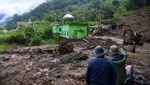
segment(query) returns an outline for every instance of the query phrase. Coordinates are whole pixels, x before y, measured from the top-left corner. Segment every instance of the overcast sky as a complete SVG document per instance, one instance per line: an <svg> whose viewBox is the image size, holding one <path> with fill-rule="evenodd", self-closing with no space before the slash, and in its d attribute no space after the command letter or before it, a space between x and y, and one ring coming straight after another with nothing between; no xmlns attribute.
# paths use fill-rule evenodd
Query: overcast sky
<svg viewBox="0 0 150 85"><path fill-rule="evenodd" d="M6 16L11 16L15 14L20 14L18 15L25 13L23 12L28 12L33 9L39 5L44 2L46 2L46 0L0 0L0 14L6 14Z"/></svg>

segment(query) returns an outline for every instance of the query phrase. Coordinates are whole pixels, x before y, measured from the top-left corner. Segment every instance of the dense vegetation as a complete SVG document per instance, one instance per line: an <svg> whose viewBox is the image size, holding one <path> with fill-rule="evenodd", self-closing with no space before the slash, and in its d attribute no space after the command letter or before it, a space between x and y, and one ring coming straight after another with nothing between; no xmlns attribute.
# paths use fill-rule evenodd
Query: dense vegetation
<svg viewBox="0 0 150 85"><path fill-rule="evenodd" d="M51 22L45 21L38 21L34 22L31 24L27 26L21 26L17 28L17 30L12 31L5 33L0 34L0 53L6 50L9 46L15 44L13 45L17 44L29 46L31 46L45 44L54 44L58 43L58 39L57 38L53 38L52 33L52 29L51 31L52 26L53 25L49 23Z"/></svg>

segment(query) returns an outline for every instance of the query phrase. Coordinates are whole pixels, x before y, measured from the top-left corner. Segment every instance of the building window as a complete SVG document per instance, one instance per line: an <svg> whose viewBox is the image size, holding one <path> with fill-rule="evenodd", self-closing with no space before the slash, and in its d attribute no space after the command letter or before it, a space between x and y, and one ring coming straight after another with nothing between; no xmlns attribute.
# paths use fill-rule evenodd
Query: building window
<svg viewBox="0 0 150 85"><path fill-rule="evenodd" d="M63 30L63 35L65 35L65 32Z"/></svg>
<svg viewBox="0 0 150 85"><path fill-rule="evenodd" d="M61 30L61 28L59 28L59 33Z"/></svg>
<svg viewBox="0 0 150 85"><path fill-rule="evenodd" d="M68 36L68 31L66 31L66 35Z"/></svg>
<svg viewBox="0 0 150 85"><path fill-rule="evenodd" d="M65 35L65 31L62 31L62 35Z"/></svg>
<svg viewBox="0 0 150 85"><path fill-rule="evenodd" d="M63 31L61 33L63 36Z"/></svg>
<svg viewBox="0 0 150 85"><path fill-rule="evenodd" d="M64 35L66 35L66 31L64 31Z"/></svg>

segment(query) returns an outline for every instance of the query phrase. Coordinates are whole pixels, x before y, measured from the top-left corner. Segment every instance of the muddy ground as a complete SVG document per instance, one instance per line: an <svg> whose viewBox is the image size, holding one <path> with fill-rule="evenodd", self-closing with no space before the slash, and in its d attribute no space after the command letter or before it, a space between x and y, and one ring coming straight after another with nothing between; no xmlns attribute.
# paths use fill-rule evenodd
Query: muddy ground
<svg viewBox="0 0 150 85"><path fill-rule="evenodd" d="M57 45L49 46L51 45L43 46L29 47L25 47L14 49L9 50L7 53L3 54L0 55L0 85L86 85L85 80L85 74L88 63L93 57L92 56L92 50L95 46L100 45L104 46L107 50L108 49L110 45L114 44L120 41L119 38L116 42L110 39L111 37L107 38L103 37L103 39L100 37L96 37L92 38L88 38L81 41L73 42L69 43L74 45L74 52L63 55L61 55L53 50L58 47ZM135 74L141 75L148 80L150 76L149 71L148 64L149 60L148 62L150 50L149 48L150 44L146 44L142 47L137 47L136 53L130 53L132 52L127 53L129 54L128 61L126 62L130 61L132 62L135 68ZM126 46L127 49L131 48L130 46ZM119 42L120 46L122 45Z"/></svg>
<svg viewBox="0 0 150 85"><path fill-rule="evenodd" d="M0 57L0 84L3 85L51 85L54 81L55 85L71 85L69 84L76 85L81 85L82 81L83 83L85 78L84 78L89 57L91 56L91 49L100 44L105 46L107 48L114 43L114 42L109 39L105 40L100 39L96 39L92 38L94 39L88 39L81 41L69 43L74 45L74 52L69 54L61 55L59 53L55 52L55 49L59 47L57 45L53 46L46 46L28 47L24 47L16 49L12 49L10 50L5 54L1 54Z"/></svg>

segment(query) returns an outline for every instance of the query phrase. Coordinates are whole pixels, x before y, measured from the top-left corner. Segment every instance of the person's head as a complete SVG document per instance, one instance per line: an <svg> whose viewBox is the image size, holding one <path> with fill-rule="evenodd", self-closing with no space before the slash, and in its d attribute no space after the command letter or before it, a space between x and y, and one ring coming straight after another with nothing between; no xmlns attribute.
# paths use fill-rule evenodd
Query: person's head
<svg viewBox="0 0 150 85"><path fill-rule="evenodd" d="M110 49L109 52L113 55L119 54L119 47L116 45L112 45L111 47L110 45Z"/></svg>
<svg viewBox="0 0 150 85"><path fill-rule="evenodd" d="M106 53L105 49L101 46L99 45L100 46L96 46L94 49L94 56L100 58L104 58L104 57Z"/></svg>

